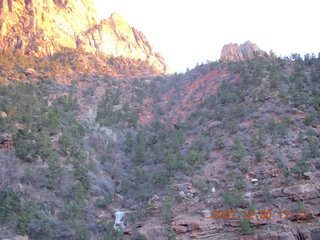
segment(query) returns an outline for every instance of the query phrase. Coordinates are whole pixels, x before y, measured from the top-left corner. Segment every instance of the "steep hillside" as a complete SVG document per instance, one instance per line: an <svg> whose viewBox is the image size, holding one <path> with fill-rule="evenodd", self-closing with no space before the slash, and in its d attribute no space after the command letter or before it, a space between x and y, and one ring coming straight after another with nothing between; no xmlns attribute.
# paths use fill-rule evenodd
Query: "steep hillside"
<svg viewBox="0 0 320 240"><path fill-rule="evenodd" d="M298 55L292 55L291 59L266 58L260 57L245 61L225 64L219 62L201 65L186 74L171 77L167 84L175 85L165 90L162 100L157 102L165 109L164 120L167 124L173 124L175 130L184 132L186 148L193 148L197 146L209 150L208 155L193 158L193 166L199 166L194 176L178 179L175 186L181 200L172 206L173 215L169 224L178 235L178 239L295 239L299 236L303 239L318 239L319 226L318 222L319 212L319 99L319 58L307 55L303 61ZM225 211L237 211L235 219ZM240 237L239 234L254 234L251 238ZM245 220L244 216L249 216L249 220ZM266 211L269 215L265 216Z"/></svg>
<svg viewBox="0 0 320 240"><path fill-rule="evenodd" d="M67 1L55 0L42 1L34 0L19 1L3 0L0 3L0 48L2 52L10 52L36 56L48 56L60 51L64 48L81 49L89 53L109 55L117 57L133 58L131 59L146 61L151 65L160 73L168 72L169 70L162 56L154 50L143 34L130 26L119 14L113 14L107 19L98 22L96 14L92 0L71 0Z"/></svg>
<svg viewBox="0 0 320 240"><path fill-rule="evenodd" d="M257 240L272 239L320 239L319 211L320 197L320 127L320 56L307 55L303 58L295 54L285 59L267 55L250 42L240 45L228 45L224 48L221 61L202 64L184 74L164 75L167 68L161 56L157 55L142 34L129 26L121 16L114 14L108 19L97 24L91 1L9 1L0 1L2 25L1 45L4 52L0 57L0 239L27 240L69 239L73 240L146 239L158 240L171 239L253 239Z"/></svg>
<svg viewBox="0 0 320 240"><path fill-rule="evenodd" d="M86 75L73 68L78 77L73 81L38 81L34 84L12 84L1 87L1 128L0 151L1 155L0 212L2 238L19 239L17 235L29 235L28 239L256 239L294 239L298 237L315 240L319 238L319 131L319 97L320 59L313 56L307 56L303 59L296 54L289 58L259 57L241 62L214 62L203 64L184 74L153 77L143 65L134 71L114 65L114 71L103 75L96 70ZM113 226L115 217L118 213L125 214L125 228L121 231L116 231ZM236 219L221 219L214 211L222 211L227 218L226 211L237 211ZM23 63L18 59L15 66Z"/></svg>

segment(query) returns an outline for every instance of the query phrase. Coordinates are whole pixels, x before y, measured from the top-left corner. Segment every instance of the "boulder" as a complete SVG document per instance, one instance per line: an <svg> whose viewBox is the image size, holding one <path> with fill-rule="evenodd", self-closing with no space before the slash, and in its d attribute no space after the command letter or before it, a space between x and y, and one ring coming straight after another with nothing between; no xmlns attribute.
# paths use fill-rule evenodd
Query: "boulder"
<svg viewBox="0 0 320 240"><path fill-rule="evenodd" d="M184 191L180 191L179 194L179 196L183 198L183 199L187 198L187 197Z"/></svg>
<svg viewBox="0 0 320 240"><path fill-rule="evenodd" d="M246 192L244 195L245 198L249 198L253 195L249 192Z"/></svg>
<svg viewBox="0 0 320 240"><path fill-rule="evenodd" d="M303 173L303 175L304 179L309 180L314 180L315 178L315 173L311 172L307 172Z"/></svg>
<svg viewBox="0 0 320 240"><path fill-rule="evenodd" d="M0 117L3 118L7 118L7 116L6 112L0 111Z"/></svg>
<svg viewBox="0 0 320 240"><path fill-rule="evenodd" d="M24 73L26 76L35 75L36 73L36 71L32 68L27 68L24 72Z"/></svg>
<svg viewBox="0 0 320 240"><path fill-rule="evenodd" d="M255 185L259 184L258 183L258 179L253 178L252 180L251 178L251 183Z"/></svg>
<svg viewBox="0 0 320 240"><path fill-rule="evenodd" d="M201 210L201 215L205 218L210 218L211 216L211 211L207 209L202 211Z"/></svg>
<svg viewBox="0 0 320 240"><path fill-rule="evenodd" d="M222 123L223 122L218 121L214 121L209 123L207 128L209 129L220 126Z"/></svg>

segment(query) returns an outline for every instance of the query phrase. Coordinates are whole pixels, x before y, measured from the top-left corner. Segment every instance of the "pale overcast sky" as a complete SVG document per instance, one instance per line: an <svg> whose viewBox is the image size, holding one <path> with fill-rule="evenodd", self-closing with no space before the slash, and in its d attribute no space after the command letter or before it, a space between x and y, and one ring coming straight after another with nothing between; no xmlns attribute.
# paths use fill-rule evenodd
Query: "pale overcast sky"
<svg viewBox="0 0 320 240"><path fill-rule="evenodd" d="M247 40L254 42L262 49L266 51L272 50L278 55L286 56L292 53L299 53L303 55L307 53L320 53L320 35L319 31L320 17L320 0L194 0L163 0L159 1L151 0L94 0L100 18L106 18L114 11L125 17L130 25L143 32L154 48L162 54L173 71L184 71L187 67L192 68L198 63L219 59L220 52L224 44L231 43L241 43Z"/></svg>

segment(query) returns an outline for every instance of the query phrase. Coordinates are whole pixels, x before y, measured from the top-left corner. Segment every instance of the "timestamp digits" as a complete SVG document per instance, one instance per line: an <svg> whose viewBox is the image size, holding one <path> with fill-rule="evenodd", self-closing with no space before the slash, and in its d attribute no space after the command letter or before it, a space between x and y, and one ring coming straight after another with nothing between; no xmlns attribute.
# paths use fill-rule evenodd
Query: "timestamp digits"
<svg viewBox="0 0 320 240"><path fill-rule="evenodd" d="M281 210L273 212L271 210L267 210L253 211L251 210L240 212L233 210L227 210L225 211L212 211L212 216L211 218L216 220L219 219L244 219L248 218L250 220L252 219L269 220L275 217L276 216L281 219L289 219L293 216L294 216L301 220L306 219L307 215L307 211L303 210L303 211L292 212L288 210Z"/></svg>

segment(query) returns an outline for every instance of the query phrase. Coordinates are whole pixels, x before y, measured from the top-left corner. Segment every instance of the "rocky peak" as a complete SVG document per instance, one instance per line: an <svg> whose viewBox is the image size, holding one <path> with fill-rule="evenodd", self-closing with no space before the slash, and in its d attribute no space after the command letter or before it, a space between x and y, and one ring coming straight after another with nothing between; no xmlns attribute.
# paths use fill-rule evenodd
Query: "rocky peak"
<svg viewBox="0 0 320 240"><path fill-rule="evenodd" d="M113 13L108 19L102 20L100 23L96 20L97 16L92 0L52 0L48 1L32 0L18 1L4 0L0 0L0 51L18 52L22 54L38 56L46 56L51 55L64 48L80 48L91 53L109 55L117 57L121 56L133 59L140 59L147 62L151 65L160 73L168 72L168 68L162 56L155 52L143 34L130 26L122 16L117 13Z"/></svg>
<svg viewBox="0 0 320 240"><path fill-rule="evenodd" d="M220 60L223 61L242 61L248 59L250 59L257 55L265 55L265 52L260 49L257 45L249 41L244 42L246 43L240 44L235 43L231 43L223 46L221 53Z"/></svg>
<svg viewBox="0 0 320 240"><path fill-rule="evenodd" d="M126 22L126 20L123 16L116 12L115 12L110 15L110 19L112 19L116 21L119 21Z"/></svg>

